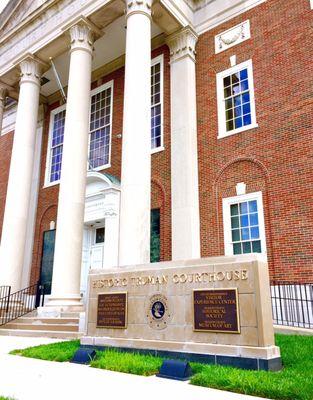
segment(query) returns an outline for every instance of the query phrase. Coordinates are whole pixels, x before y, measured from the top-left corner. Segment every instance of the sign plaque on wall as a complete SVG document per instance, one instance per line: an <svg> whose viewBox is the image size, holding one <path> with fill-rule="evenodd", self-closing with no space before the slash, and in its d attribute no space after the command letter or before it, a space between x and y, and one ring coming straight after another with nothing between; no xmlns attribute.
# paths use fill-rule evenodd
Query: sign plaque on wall
<svg viewBox="0 0 313 400"><path fill-rule="evenodd" d="M106 328L125 329L127 326L127 292L115 292L111 293L103 293L98 295L97 316L97 328Z"/></svg>
<svg viewBox="0 0 313 400"><path fill-rule="evenodd" d="M240 333L240 328L238 308L238 295L237 288L230 289L201 289L193 291L193 303L194 325L194 331L218 332L231 333Z"/></svg>

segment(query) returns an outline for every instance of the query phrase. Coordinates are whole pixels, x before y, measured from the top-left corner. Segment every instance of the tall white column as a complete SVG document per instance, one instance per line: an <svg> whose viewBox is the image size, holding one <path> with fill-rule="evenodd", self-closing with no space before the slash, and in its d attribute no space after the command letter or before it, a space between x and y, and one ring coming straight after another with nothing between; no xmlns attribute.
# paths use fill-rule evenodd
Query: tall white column
<svg viewBox="0 0 313 400"><path fill-rule="evenodd" d="M127 14L126 60L125 65L124 111L123 130L122 155L120 228L119 257L119 265L129 265L146 263L150 262L150 209L151 175L151 98L151 76L151 6L152 0L132 1L126 0Z"/></svg>
<svg viewBox="0 0 313 400"><path fill-rule="evenodd" d="M0 135L1 135L3 119L4 109L5 105L5 101L7 93L7 89L6 88L1 86L1 83L0 85Z"/></svg>
<svg viewBox="0 0 313 400"><path fill-rule="evenodd" d="M196 95L195 52L197 37L193 30L189 28L185 28L180 31L171 35L167 39L167 43L170 49L171 81L171 187L172 209L172 260L200 258L200 233L199 210L198 177L197 138Z"/></svg>
<svg viewBox="0 0 313 400"><path fill-rule="evenodd" d="M20 62L21 77L15 129L11 160L4 216L1 240L0 255L0 285L11 285L13 291L21 289L22 268L24 261L24 251L25 247L28 213L31 195L31 186L33 171L33 164L35 149L40 87L40 63L34 58L30 56Z"/></svg>
<svg viewBox="0 0 313 400"><path fill-rule="evenodd" d="M54 261L52 287L52 292L48 306L80 306L80 285L84 216L88 147L89 125L92 56L93 44L93 34L90 26L82 22L70 28L71 44L67 102L64 135L61 178L60 183Z"/></svg>

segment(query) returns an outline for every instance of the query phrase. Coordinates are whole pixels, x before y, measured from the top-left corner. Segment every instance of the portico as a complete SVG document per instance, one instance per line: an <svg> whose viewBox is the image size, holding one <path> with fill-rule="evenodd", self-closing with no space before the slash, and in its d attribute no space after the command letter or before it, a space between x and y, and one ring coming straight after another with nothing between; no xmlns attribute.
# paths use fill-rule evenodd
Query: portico
<svg viewBox="0 0 313 400"><path fill-rule="evenodd" d="M121 56L112 60L105 56L107 61L114 62L125 54L125 80L123 112L121 187L110 187L105 194L106 201L114 203L114 211L118 206L119 224L113 223L108 214L105 220L106 249L99 247L99 253L107 254L102 267L133 265L147 263L150 256L151 130L151 45L155 41L168 44L171 56L171 130L172 134L171 159L172 217L172 255L175 260L200 257L196 107L195 84L195 47L198 35L188 25L187 19L181 15L179 19L168 4L146 0L142 2L100 1L86 1L80 1L80 9L74 1L70 12L65 4L57 20L43 20L47 27L33 25L33 44L27 46L27 54L18 60L17 55L4 48L5 63L0 66L0 79L4 87L15 87L17 70L22 72L18 102L18 110L0 250L0 283L12 285L14 291L21 288L22 267L24 262L30 200L38 109L40 102L40 80L42 76L53 78L48 64L51 56L60 67L61 76L67 89L67 94L62 161L62 170L59 186L56 238L51 296L47 306L81 310L81 281L86 279L86 273L81 272L82 260L87 233L99 219L96 215L92 216L92 202L97 198L91 188L96 187L103 174L96 172L87 173L89 117L90 97L92 78L103 54L113 52L105 38L119 28L125 41ZM50 34L40 40L36 29L49 30ZM67 57L68 73L64 71L63 57ZM25 44L21 42L18 53L24 53ZM93 263L97 263L96 249L96 245ZM52 31L52 21L57 24Z"/></svg>

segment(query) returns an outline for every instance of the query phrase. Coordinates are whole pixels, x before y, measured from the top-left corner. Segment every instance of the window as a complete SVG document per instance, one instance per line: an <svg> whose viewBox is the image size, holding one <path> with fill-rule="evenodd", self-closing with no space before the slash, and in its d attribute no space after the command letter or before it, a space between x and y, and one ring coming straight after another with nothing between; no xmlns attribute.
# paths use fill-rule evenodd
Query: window
<svg viewBox="0 0 313 400"><path fill-rule="evenodd" d="M88 160L88 169L99 170L106 168L110 165L111 140L112 120L113 96L113 81L94 89L91 93L90 128ZM45 185L47 186L58 183L61 176L61 172L64 132L66 106L65 104L51 112L49 141L48 142L48 149Z"/></svg>
<svg viewBox="0 0 313 400"><path fill-rule="evenodd" d="M89 162L89 169L100 169L109 165L110 161L111 130L112 118L112 84L110 83L107 88L102 87L92 92L91 103L90 126Z"/></svg>
<svg viewBox="0 0 313 400"><path fill-rule="evenodd" d="M105 239L105 228L103 227L99 228L97 228L95 232L95 244L99 244L104 243Z"/></svg>
<svg viewBox="0 0 313 400"><path fill-rule="evenodd" d="M257 127L256 121L254 97L252 62L251 60L217 74L217 93L218 107L219 129L218 137L220 138L244 131L245 130Z"/></svg>
<svg viewBox="0 0 313 400"><path fill-rule="evenodd" d="M236 197L223 199L223 213L224 229L225 251L225 255L231 255L253 253L266 253L266 249L264 223L262 196L262 192L252 193L252 194L237 196Z"/></svg>
<svg viewBox="0 0 313 400"><path fill-rule="evenodd" d="M65 112L66 114L65 105L52 111L51 115L50 130L50 138L49 143L50 153L50 157L48 157L49 165L49 173L48 182L52 183L60 180L62 159L63 145L64 134L65 118Z"/></svg>
<svg viewBox="0 0 313 400"><path fill-rule="evenodd" d="M163 55L152 60L151 69L151 147L152 151L159 150L163 148Z"/></svg>

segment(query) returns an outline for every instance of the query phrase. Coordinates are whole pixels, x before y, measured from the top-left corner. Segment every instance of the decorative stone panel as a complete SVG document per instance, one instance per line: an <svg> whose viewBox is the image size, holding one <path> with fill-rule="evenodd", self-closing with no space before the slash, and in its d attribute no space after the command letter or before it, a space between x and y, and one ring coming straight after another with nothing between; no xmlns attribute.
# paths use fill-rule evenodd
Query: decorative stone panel
<svg viewBox="0 0 313 400"><path fill-rule="evenodd" d="M250 29L250 22L251 21L247 20L242 23L234 27L215 36L215 53L219 53L240 43L251 38Z"/></svg>

